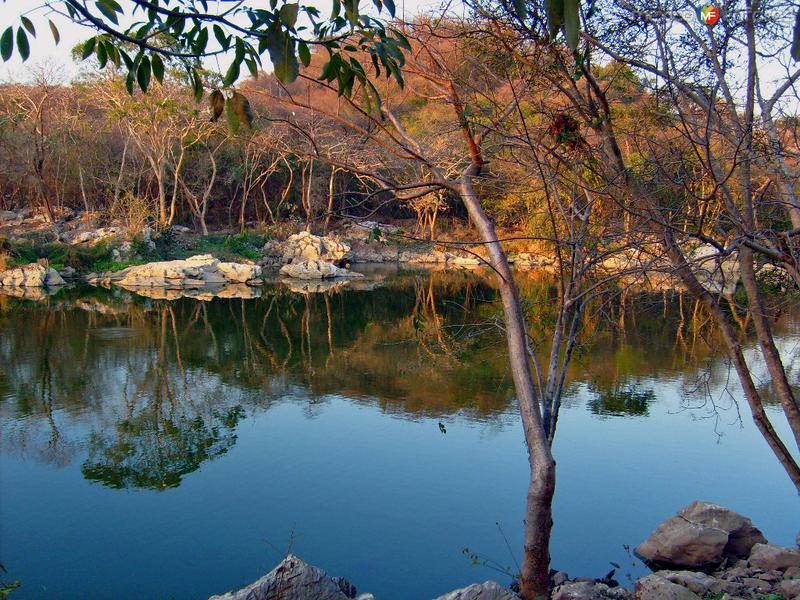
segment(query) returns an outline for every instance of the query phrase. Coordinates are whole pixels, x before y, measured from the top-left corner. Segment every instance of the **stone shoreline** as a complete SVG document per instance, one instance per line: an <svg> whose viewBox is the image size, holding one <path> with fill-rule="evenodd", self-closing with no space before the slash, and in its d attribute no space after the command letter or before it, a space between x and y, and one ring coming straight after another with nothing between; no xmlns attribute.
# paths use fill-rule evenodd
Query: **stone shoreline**
<svg viewBox="0 0 800 600"><path fill-rule="evenodd" d="M551 600L771 600L800 600L800 548L787 548L770 544L748 518L715 504L703 502L694 502L660 525L635 551L655 572L637 580L631 591L614 580L614 570L601 579L578 578L572 580L563 572L551 571ZM329 577L325 572L290 554L268 574L242 589L211 597L210 600L378 600L372 593L359 594L355 586L342 577ZM493 580L445 593L434 600L519 600L514 583L506 588Z"/></svg>

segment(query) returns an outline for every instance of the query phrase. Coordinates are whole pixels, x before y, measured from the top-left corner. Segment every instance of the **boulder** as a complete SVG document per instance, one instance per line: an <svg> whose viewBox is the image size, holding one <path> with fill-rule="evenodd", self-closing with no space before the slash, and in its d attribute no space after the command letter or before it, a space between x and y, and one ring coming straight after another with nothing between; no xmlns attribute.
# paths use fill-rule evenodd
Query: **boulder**
<svg viewBox="0 0 800 600"><path fill-rule="evenodd" d="M310 260L302 262L295 262L283 266L280 270L280 274L290 278L299 279L323 279L363 277L363 275L349 270L337 267L330 263L320 260Z"/></svg>
<svg viewBox="0 0 800 600"><path fill-rule="evenodd" d="M629 591L620 587L610 587L605 584L591 581L576 581L565 583L556 587L553 593L552 600L628 600L632 597Z"/></svg>
<svg viewBox="0 0 800 600"><path fill-rule="evenodd" d="M435 599L437 600L519 600L519 596L508 589L493 581L487 581L482 584L474 584L467 587L456 590Z"/></svg>
<svg viewBox="0 0 800 600"><path fill-rule="evenodd" d="M733 577L729 580L712 576L702 572L684 571L658 571L656 574L668 580L673 583L680 585L703 597L710 595L718 595L722 593L729 593L738 594L743 592L745 588L740 582L743 578L741 577Z"/></svg>
<svg viewBox="0 0 800 600"><path fill-rule="evenodd" d="M197 255L187 259L156 262L130 267L124 271L124 276L117 282L124 288L166 288L170 289L201 288L214 285L221 286L231 283L255 283L262 272L258 265L230 263L222 263L211 255Z"/></svg>
<svg viewBox="0 0 800 600"><path fill-rule="evenodd" d="M717 566L726 558L746 557L754 544L766 541L760 531L754 527L749 519L718 505L704 502L694 502L680 511L677 515L663 522L646 541L636 549L636 554L651 566L668 568L708 570Z"/></svg>
<svg viewBox="0 0 800 600"><path fill-rule="evenodd" d="M258 279L261 275L261 269L258 265L227 262L219 262L218 269L229 282L242 283Z"/></svg>
<svg viewBox="0 0 800 600"><path fill-rule="evenodd" d="M734 293L740 277L738 253L735 252L727 256L723 256L716 247L709 244L702 244L687 253L687 260L699 282L704 288L712 293L730 296Z"/></svg>
<svg viewBox="0 0 800 600"><path fill-rule="evenodd" d="M786 579L779 584L779 588L784 597L788 600L795 600L800 597L800 579Z"/></svg>
<svg viewBox="0 0 800 600"><path fill-rule="evenodd" d="M41 288L62 286L66 283L56 270L44 265L36 263L32 263L4 271L0 274L0 286L12 288Z"/></svg>
<svg viewBox="0 0 800 600"><path fill-rule="evenodd" d="M210 600L278 600L343 600L349 600L348 596L342 591L340 585L319 568L309 565L294 555L289 555L274 569L266 575L252 584L237 591L218 596L213 596Z"/></svg>
<svg viewBox="0 0 800 600"><path fill-rule="evenodd" d="M634 600L701 600L701 596L682 586L672 582L658 574L653 574L638 580L634 589Z"/></svg>
<svg viewBox="0 0 800 600"><path fill-rule="evenodd" d="M331 261L336 261L345 257L350 250L350 246L332 237L320 237L305 231L289 237L282 245L282 256L285 261L290 263L316 260Z"/></svg>
<svg viewBox="0 0 800 600"><path fill-rule="evenodd" d="M749 566L767 571L785 571L790 568L795 567L800 567L800 550L792 548L786 548L775 545L764 543L754 544L750 553L749 560Z"/></svg>

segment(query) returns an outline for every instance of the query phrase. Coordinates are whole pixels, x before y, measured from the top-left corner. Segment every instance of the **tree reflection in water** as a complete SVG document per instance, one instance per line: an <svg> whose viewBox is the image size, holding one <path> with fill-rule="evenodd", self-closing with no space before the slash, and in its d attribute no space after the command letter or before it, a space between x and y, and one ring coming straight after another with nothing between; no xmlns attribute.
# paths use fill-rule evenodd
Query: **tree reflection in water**
<svg viewBox="0 0 800 600"><path fill-rule="evenodd" d="M513 419L513 387L508 376L496 292L489 276L452 272L395 274L371 292L338 288L315 294L299 294L280 287L266 287L260 299L166 300L145 299L125 291L96 289L66 290L37 302L0 297L0 358L5 368L0 383L1 444L4 452L14 451L54 464L66 464L80 456L84 478L115 488L165 489L179 486L183 477L228 451L236 442L236 426L251 410L265 410L300 386L314 404L334 393L408 418L460 416L487 421ZM603 417L646 416L656 394L644 380L662 374L681 376L690 388L702 374L705 387L724 385L727 371L714 356L714 338L706 317L680 294L629 294L587 312L587 324L568 376L567 405L587 396L587 410ZM534 273L519 277L535 348L538 340L546 340L553 321L552 282L547 276ZM787 310L775 330L795 322Z"/></svg>

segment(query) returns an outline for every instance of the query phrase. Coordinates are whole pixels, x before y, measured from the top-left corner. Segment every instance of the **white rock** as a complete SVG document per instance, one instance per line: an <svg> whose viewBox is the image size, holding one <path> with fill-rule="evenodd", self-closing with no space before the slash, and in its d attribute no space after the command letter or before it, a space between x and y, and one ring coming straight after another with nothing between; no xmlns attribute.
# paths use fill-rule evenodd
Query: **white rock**
<svg viewBox="0 0 800 600"><path fill-rule="evenodd" d="M219 270L228 281L242 283L257 279L261 276L261 268L257 265L226 262L221 262L218 266Z"/></svg>
<svg viewBox="0 0 800 600"><path fill-rule="evenodd" d="M119 282L121 286L129 288L145 288L162 287L178 289L189 287L202 287L212 285L223 285L229 283L238 283L255 282L261 274L261 269L257 265L230 263L222 263L210 254L194 256L184 260L164 261L131 267L126 270L124 276Z"/></svg>
<svg viewBox="0 0 800 600"><path fill-rule="evenodd" d="M60 286L65 284L63 278L53 269L37 263L20 266L0 273L0 286L7 287L35 288L52 287Z"/></svg>
<svg viewBox="0 0 800 600"><path fill-rule="evenodd" d="M343 258L350 250L350 246L332 237L320 237L304 231L290 236L281 246L283 260L294 262L303 262L311 260L319 260L334 261Z"/></svg>
<svg viewBox="0 0 800 600"><path fill-rule="evenodd" d="M285 265L281 268L280 273L287 277L298 279L323 279L363 277L363 275L349 270L337 267L335 265L319 260L310 260L302 262L296 262Z"/></svg>

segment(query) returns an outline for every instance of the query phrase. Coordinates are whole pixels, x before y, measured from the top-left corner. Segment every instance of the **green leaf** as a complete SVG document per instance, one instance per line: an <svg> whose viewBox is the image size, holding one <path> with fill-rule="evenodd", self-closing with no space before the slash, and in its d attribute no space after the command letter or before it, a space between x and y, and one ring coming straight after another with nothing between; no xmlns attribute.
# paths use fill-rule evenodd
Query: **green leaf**
<svg viewBox="0 0 800 600"><path fill-rule="evenodd" d="M295 51L295 42L287 33L284 43L283 60L279 63L274 63L274 71L279 80L284 83L291 83L295 81L299 74L299 65Z"/></svg>
<svg viewBox="0 0 800 600"><path fill-rule="evenodd" d="M134 93L134 81L135 79L133 71L129 71L128 76L127 75L125 84L128 94L132 96Z"/></svg>
<svg viewBox="0 0 800 600"><path fill-rule="evenodd" d="M96 42L96 37L89 38L84 44L82 51L81 60L84 60L93 54L95 48Z"/></svg>
<svg viewBox="0 0 800 600"><path fill-rule="evenodd" d="M396 13L396 7L394 1L395 0L384 0L384 4L392 18L394 18Z"/></svg>
<svg viewBox="0 0 800 600"><path fill-rule="evenodd" d="M20 19L23 25L28 32L31 36L36 37L36 31L34 26L30 19L24 16L21 16Z"/></svg>
<svg viewBox="0 0 800 600"><path fill-rule="evenodd" d="M294 29L298 16L299 8L299 4L295 3L285 4L281 7L279 12L282 22L291 29Z"/></svg>
<svg viewBox="0 0 800 600"><path fill-rule="evenodd" d="M204 91L202 80L199 73L196 69L192 69L191 76L195 101L199 103L202 99Z"/></svg>
<svg viewBox="0 0 800 600"><path fill-rule="evenodd" d="M800 7L796 15L793 36L793 43L791 49L791 54L792 58L796 61L800 61Z"/></svg>
<svg viewBox="0 0 800 600"><path fill-rule="evenodd" d="M568 47L575 51L578 45L580 32L580 0L563 0L564 6L564 33Z"/></svg>
<svg viewBox="0 0 800 600"><path fill-rule="evenodd" d="M311 60L311 54L310 50L305 42L301 41L298 44L298 54L301 61L304 67L309 67Z"/></svg>
<svg viewBox="0 0 800 600"><path fill-rule="evenodd" d="M545 7L547 15L548 27L551 40L556 37L561 28L564 21L564 4L565 0L545 0Z"/></svg>
<svg viewBox="0 0 800 600"><path fill-rule="evenodd" d="M8 27L3 33L0 37L0 54L4 61L8 61L13 53L13 31L12 27Z"/></svg>
<svg viewBox="0 0 800 600"><path fill-rule="evenodd" d="M204 54L207 44L209 38L208 29L206 28L202 28L199 33L193 44L193 50L195 54Z"/></svg>
<svg viewBox="0 0 800 600"><path fill-rule="evenodd" d="M230 86L238 79L240 72L240 64L235 60L234 60L227 71L225 76L223 82L225 86Z"/></svg>
<svg viewBox="0 0 800 600"><path fill-rule="evenodd" d="M136 71L136 78L141 90L146 93L149 87L151 76L151 64L150 60L147 56L143 56Z"/></svg>
<svg viewBox="0 0 800 600"><path fill-rule="evenodd" d="M513 4L515 12L517 17L520 21L524 21L528 15L527 6L525 0L513 0Z"/></svg>
<svg viewBox="0 0 800 600"><path fill-rule="evenodd" d="M220 26L215 24L213 27L214 34L218 42L223 50L227 50L230 46L230 37L226 36L224 32Z"/></svg>
<svg viewBox="0 0 800 600"><path fill-rule="evenodd" d="M237 134L241 124L239 117L235 109L234 104L231 98L226 101L226 113L229 125L232 132L235 136Z"/></svg>
<svg viewBox="0 0 800 600"><path fill-rule="evenodd" d="M258 79L258 67L257 63L253 60L245 57L244 61L251 75L254 79Z"/></svg>
<svg viewBox="0 0 800 600"><path fill-rule="evenodd" d="M96 54L100 69L104 68L107 62L108 58L108 54L104 43L102 41L97 44L96 50Z"/></svg>
<svg viewBox="0 0 800 600"><path fill-rule="evenodd" d="M18 51L23 61L26 61L30 55L30 48L27 36L24 29L18 27L16 37L16 42Z"/></svg>
<svg viewBox="0 0 800 600"><path fill-rule="evenodd" d="M159 55L155 54L152 56L151 65L153 74L156 79L159 83L163 83L164 74L165 70L164 64L162 59Z"/></svg>
<svg viewBox="0 0 800 600"><path fill-rule="evenodd" d="M60 41L60 34L56 26L51 19L50 21L49 19L49 26L54 39L56 45L58 45Z"/></svg>
<svg viewBox="0 0 800 600"><path fill-rule="evenodd" d="M111 2L108 0L97 0L96 5L97 9L108 19L117 26L119 24L117 14L117 8L120 6L115 2ZM121 7L120 8L120 12L122 12Z"/></svg>

